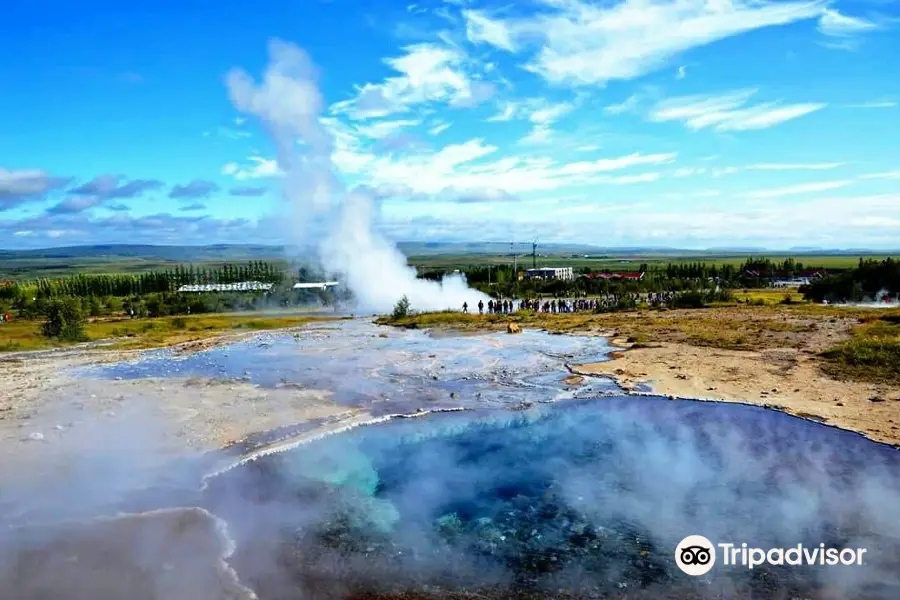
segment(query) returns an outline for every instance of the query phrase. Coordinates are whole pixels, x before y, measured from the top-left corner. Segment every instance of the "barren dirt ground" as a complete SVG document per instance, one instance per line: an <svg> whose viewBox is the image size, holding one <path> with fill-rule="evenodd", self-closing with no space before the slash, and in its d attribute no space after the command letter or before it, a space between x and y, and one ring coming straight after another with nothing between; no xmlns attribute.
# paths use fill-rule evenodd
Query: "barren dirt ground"
<svg viewBox="0 0 900 600"><path fill-rule="evenodd" d="M70 368L94 363L133 359L139 355L134 352L73 350L0 360L0 452L4 458L0 463L0 481L37 482L70 473L76 457L102 459L110 448L119 448L123 461L134 467L157 468L160 461L177 459L197 451L217 449L253 433L324 417L350 422L369 418L364 411L332 403L329 391L290 388L262 389L245 382L208 379L179 379L107 380L75 379L63 372ZM156 464L141 464L145 457L153 457Z"/></svg>
<svg viewBox="0 0 900 600"><path fill-rule="evenodd" d="M823 372L818 354L849 336L856 319L799 317L795 319L783 318L784 332L764 334L774 338L760 350L730 350L687 343L681 330L674 328L668 332L657 323L655 339L634 347L624 339L615 339L618 330L606 331L624 351L614 353L612 361L576 367L574 371L585 374L613 376L624 389L633 389L638 383L649 383L655 393L679 397L740 402L771 406L790 413L861 433L872 439L896 445L900 443L900 382L879 384L834 379ZM659 319L684 320L688 311L672 311L655 317ZM719 315L723 329L731 326L732 310L720 308Z"/></svg>

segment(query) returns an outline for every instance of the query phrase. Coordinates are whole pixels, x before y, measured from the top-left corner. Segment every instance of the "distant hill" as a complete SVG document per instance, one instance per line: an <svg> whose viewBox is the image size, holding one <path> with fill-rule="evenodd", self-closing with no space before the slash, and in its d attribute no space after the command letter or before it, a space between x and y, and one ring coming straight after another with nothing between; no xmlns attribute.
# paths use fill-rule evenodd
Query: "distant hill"
<svg viewBox="0 0 900 600"><path fill-rule="evenodd" d="M116 245L89 245L27 250L0 250L0 260L25 259L104 258L130 258L153 259L168 261L197 261L208 260L270 258L283 255L283 246L251 245L234 245L226 244L202 246L128 245L124 244Z"/></svg>

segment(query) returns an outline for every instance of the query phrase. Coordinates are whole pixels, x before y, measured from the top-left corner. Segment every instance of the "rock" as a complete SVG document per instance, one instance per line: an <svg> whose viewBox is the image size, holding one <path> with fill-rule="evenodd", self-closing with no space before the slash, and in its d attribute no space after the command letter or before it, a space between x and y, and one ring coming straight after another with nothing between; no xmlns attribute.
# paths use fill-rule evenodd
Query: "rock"
<svg viewBox="0 0 900 600"><path fill-rule="evenodd" d="M869 398L869 401L874 403L878 403L886 401L885 400L885 398L881 396L876 395Z"/></svg>
<svg viewBox="0 0 900 600"><path fill-rule="evenodd" d="M841 407L845 405L841 402L837 402L836 405L836 406L840 406Z"/></svg>
<svg viewBox="0 0 900 600"><path fill-rule="evenodd" d="M43 441L44 437L42 433L37 432L33 432L25 436L24 441Z"/></svg>
<svg viewBox="0 0 900 600"><path fill-rule="evenodd" d="M512 334L521 333L521 329L517 323L516 323L511 322L507 324L507 333Z"/></svg>

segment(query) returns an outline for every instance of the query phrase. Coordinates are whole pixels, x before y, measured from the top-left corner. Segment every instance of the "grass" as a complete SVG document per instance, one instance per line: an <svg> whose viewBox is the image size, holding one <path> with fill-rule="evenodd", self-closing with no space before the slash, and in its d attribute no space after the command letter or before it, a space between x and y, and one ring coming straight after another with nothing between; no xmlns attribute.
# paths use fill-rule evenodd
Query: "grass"
<svg viewBox="0 0 900 600"><path fill-rule="evenodd" d="M785 303L785 299L789 298L791 303L800 303L804 302L803 294L799 293L796 288L788 288L782 289L766 288L738 291L734 291L733 294L736 300L753 304L774 304Z"/></svg>
<svg viewBox="0 0 900 600"><path fill-rule="evenodd" d="M768 304L764 306L729 305L700 309L660 310L646 309L624 312L599 314L585 313L555 314L521 312L510 315L477 315L452 312L422 313L399 319L385 318L378 320L382 324L411 328L447 328L466 331L503 330L510 321L524 326L540 328L555 332L601 332L629 338L638 343L649 343L655 341L673 342L727 349L758 349L770 347L800 347L803 334L812 330L813 325L805 305L786 305Z"/></svg>
<svg viewBox="0 0 900 600"><path fill-rule="evenodd" d="M853 379L880 383L897 382L900 377L900 315L888 314L864 320L863 324L855 328L851 338L822 353L824 360L823 368L831 377Z"/></svg>
<svg viewBox="0 0 900 600"><path fill-rule="evenodd" d="M575 268L587 267L597 271L624 271L635 270L642 264L646 264L651 268L664 268L668 265L682 265L696 263L703 263L720 267L727 265L738 267L750 256L769 259L777 263L791 257L809 267L832 269L846 269L856 267L860 257L856 255L804 255L752 253L745 253L724 255L712 253L699 253L695 255L685 256L658 254L636 254L632 256L537 256L536 266L567 266ZM408 261L410 265L430 269L455 269L475 265L501 264L513 265L512 255L462 255L411 256ZM523 269L532 267L531 255L518 257L518 266ZM865 257L881 261L887 255L865 255Z"/></svg>
<svg viewBox="0 0 900 600"><path fill-rule="evenodd" d="M116 318L93 320L86 325L86 341L113 340L112 344L102 347L113 349L138 349L160 347L201 340L236 331L257 331L279 329L297 326L313 321L328 320L328 317L298 316L222 315L202 315L180 316L140 319ZM17 320L0 326L0 352L39 350L67 346L72 344L46 339L40 333L41 320Z"/></svg>

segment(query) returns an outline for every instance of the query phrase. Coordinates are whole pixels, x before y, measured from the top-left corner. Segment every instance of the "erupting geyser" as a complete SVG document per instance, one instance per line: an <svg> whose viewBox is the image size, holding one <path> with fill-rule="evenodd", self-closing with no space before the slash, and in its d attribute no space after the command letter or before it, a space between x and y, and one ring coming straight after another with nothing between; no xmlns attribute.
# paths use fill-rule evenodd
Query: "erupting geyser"
<svg viewBox="0 0 900 600"><path fill-rule="evenodd" d="M293 45L279 40L270 42L270 63L259 86L244 70L234 70L229 74L227 82L233 104L240 111L257 116L272 136L277 146L277 163L284 176L284 197L293 214L292 234L300 241L317 240L319 258L326 270L343 278L354 295L359 308L387 313L402 296L407 296L413 308L419 310L459 309L465 301L474 306L480 299L489 300L484 294L468 288L463 277L451 276L438 283L417 279L415 269L408 266L402 252L376 229L377 210L376 197L360 187L348 193L339 186L332 160L334 147L332 134L322 121L323 100L315 81L314 67L305 52Z"/></svg>

